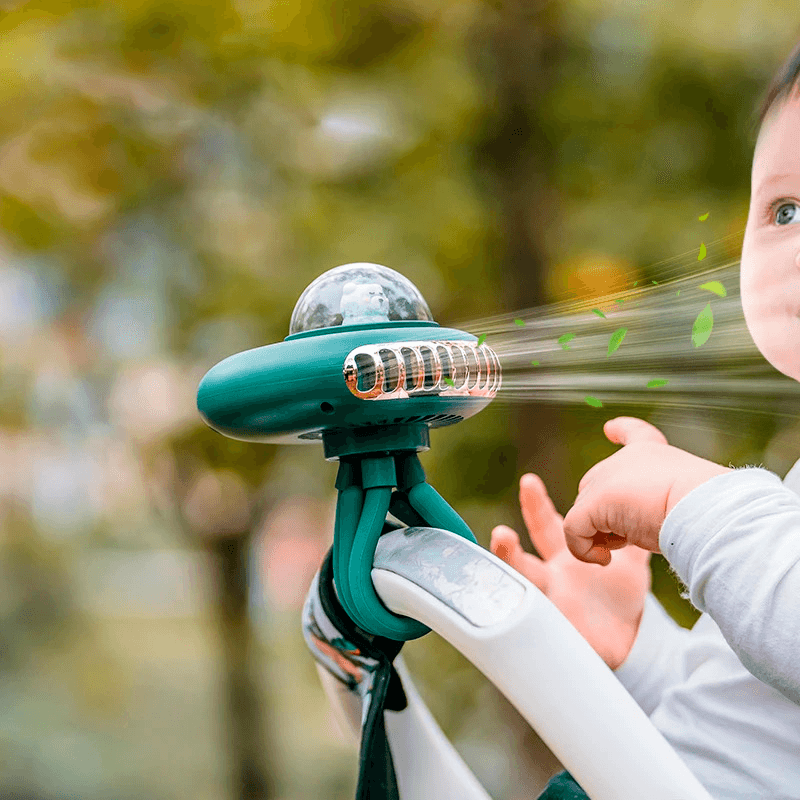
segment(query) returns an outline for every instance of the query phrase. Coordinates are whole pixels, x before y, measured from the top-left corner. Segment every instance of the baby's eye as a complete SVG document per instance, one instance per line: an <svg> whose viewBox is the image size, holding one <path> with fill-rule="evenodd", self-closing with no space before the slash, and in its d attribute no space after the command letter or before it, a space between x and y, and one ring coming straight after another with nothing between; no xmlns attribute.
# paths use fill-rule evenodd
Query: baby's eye
<svg viewBox="0 0 800 800"><path fill-rule="evenodd" d="M798 214L798 205L793 202L784 202L775 210L774 221L777 225L786 225L795 222L800 222L800 214Z"/></svg>

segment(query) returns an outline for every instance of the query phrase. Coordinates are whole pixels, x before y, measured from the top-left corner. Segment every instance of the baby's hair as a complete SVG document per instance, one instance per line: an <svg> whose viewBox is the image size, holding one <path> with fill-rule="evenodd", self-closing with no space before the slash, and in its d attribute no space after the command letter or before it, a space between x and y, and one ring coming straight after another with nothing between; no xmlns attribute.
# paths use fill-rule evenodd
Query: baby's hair
<svg viewBox="0 0 800 800"><path fill-rule="evenodd" d="M797 89L800 84L800 41L798 43L776 73L761 100L758 109L758 114L755 127L759 129L770 110L777 102L787 99L792 92Z"/></svg>

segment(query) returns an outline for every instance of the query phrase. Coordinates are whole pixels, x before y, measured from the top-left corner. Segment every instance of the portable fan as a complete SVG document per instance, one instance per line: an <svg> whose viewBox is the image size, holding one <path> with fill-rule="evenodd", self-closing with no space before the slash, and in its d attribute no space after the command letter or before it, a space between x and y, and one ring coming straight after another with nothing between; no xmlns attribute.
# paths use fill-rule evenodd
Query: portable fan
<svg viewBox="0 0 800 800"><path fill-rule="evenodd" d="M400 273L375 263L354 263L333 268L315 279L300 296L291 318L289 334L284 341L233 355L213 367L203 378L198 389L198 409L209 426L230 437L255 442L294 444L322 442L326 460L341 462L336 482L338 494L334 540L334 579L343 607L365 631L401 641L417 638L430 631L426 625L391 613L378 599L370 577L376 546L389 512L407 524L437 527L476 541L467 525L427 481L416 453L430 449L429 428L453 424L477 413L491 401L501 384L500 362L492 349L467 332L438 326L418 289Z"/></svg>

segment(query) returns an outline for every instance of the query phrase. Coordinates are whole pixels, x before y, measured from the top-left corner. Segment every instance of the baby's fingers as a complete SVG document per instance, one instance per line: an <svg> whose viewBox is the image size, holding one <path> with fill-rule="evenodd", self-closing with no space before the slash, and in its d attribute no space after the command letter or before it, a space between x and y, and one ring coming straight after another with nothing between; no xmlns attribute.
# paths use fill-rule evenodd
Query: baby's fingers
<svg viewBox="0 0 800 800"><path fill-rule="evenodd" d="M521 478L519 495L522 515L532 543L543 559L549 559L565 547L563 532L562 518L555 508L543 482L540 477L532 473L527 473Z"/></svg>
<svg viewBox="0 0 800 800"><path fill-rule="evenodd" d="M567 547L572 554L581 561L606 565L610 563L611 557L609 543L612 549L616 549L616 541L609 539L609 531L598 530L598 524L591 517L589 504L578 501L568 512L563 521L564 534Z"/></svg>
<svg viewBox="0 0 800 800"><path fill-rule="evenodd" d="M491 535L490 549L492 553L524 576L542 591L546 591L547 583L547 569L542 561L535 556L524 551L521 546L517 533L507 526L501 525L494 528Z"/></svg>
<svg viewBox="0 0 800 800"><path fill-rule="evenodd" d="M607 566L611 560L611 555L609 547L594 540L595 539L575 538L567 537L567 546L571 553L578 559L587 563L592 563Z"/></svg>
<svg viewBox="0 0 800 800"><path fill-rule="evenodd" d="M621 416L607 421L604 426L604 431L607 437L612 443L625 445L633 441L642 442L652 442L662 444L669 444L666 436L657 428L644 420L638 418Z"/></svg>
<svg viewBox="0 0 800 800"><path fill-rule="evenodd" d="M519 538L516 532L508 526L501 525L495 527L492 531L491 536L490 549L493 554L516 569L521 561L522 557L525 553L520 544Z"/></svg>

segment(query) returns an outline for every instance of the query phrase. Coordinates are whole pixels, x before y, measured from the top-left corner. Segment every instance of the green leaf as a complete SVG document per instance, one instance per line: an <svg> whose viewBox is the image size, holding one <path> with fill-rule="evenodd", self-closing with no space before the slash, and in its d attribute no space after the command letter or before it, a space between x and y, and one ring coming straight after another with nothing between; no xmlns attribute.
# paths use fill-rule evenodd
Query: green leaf
<svg viewBox="0 0 800 800"><path fill-rule="evenodd" d="M531 361L531 364L534 366L538 366L540 362L538 361Z"/></svg>
<svg viewBox="0 0 800 800"><path fill-rule="evenodd" d="M699 347L707 341L710 336L713 325L713 313L709 302L705 307L698 315L693 325L692 334L692 340L695 347Z"/></svg>
<svg viewBox="0 0 800 800"><path fill-rule="evenodd" d="M638 280L634 282L633 286L636 287L638 283Z"/></svg>
<svg viewBox="0 0 800 800"><path fill-rule="evenodd" d="M443 379L445 383L451 387L454 387L454 381L452 377L446 376Z"/></svg>
<svg viewBox="0 0 800 800"><path fill-rule="evenodd" d="M592 396L585 396L585 402L591 406L599 408L603 406L602 402L598 399Z"/></svg>
<svg viewBox="0 0 800 800"><path fill-rule="evenodd" d="M647 384L647 388L653 388L661 386L667 385L668 380L664 379L652 379Z"/></svg>
<svg viewBox="0 0 800 800"><path fill-rule="evenodd" d="M570 349L567 343L575 337L575 333L567 333L558 338L558 342L564 350Z"/></svg>
<svg viewBox="0 0 800 800"><path fill-rule="evenodd" d="M596 309L592 309L592 312L599 316L603 318L607 318L605 314L599 309L594 308Z"/></svg>
<svg viewBox="0 0 800 800"><path fill-rule="evenodd" d="M624 299L616 299L615 302L619 304L622 304L624 301Z"/></svg>
<svg viewBox="0 0 800 800"><path fill-rule="evenodd" d="M609 343L607 357L608 357L619 348L627 332L628 328L620 328L613 333L610 338Z"/></svg>
<svg viewBox="0 0 800 800"><path fill-rule="evenodd" d="M521 319L515 319L514 322L514 324L520 326L524 326L525 324L525 322Z"/></svg>
<svg viewBox="0 0 800 800"><path fill-rule="evenodd" d="M680 296L680 290L677 290L676 295L676 296Z"/></svg>
<svg viewBox="0 0 800 800"><path fill-rule="evenodd" d="M719 281L709 281L698 288L710 291L722 297L726 297L727 295L726 289L724 287Z"/></svg>
<svg viewBox="0 0 800 800"><path fill-rule="evenodd" d="M707 254L707 253L705 244L701 242L701 243L698 256L698 261L704 260Z"/></svg>
<svg viewBox="0 0 800 800"><path fill-rule="evenodd" d="M658 285L658 282L656 280L652 280L652 282L654 285Z"/></svg>
<svg viewBox="0 0 800 800"><path fill-rule="evenodd" d="M483 333L479 338L477 342L477 347L479 347L483 345L486 340L487 336L487 334Z"/></svg>
<svg viewBox="0 0 800 800"><path fill-rule="evenodd" d="M709 212L706 212L698 217L699 222L700 221L704 221L708 218L709 214Z"/></svg>

